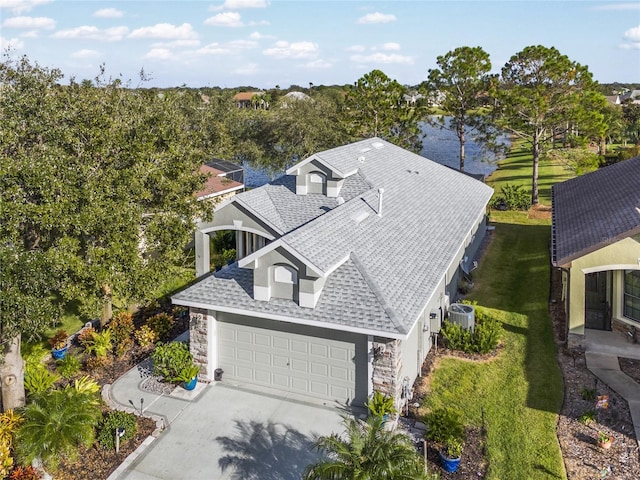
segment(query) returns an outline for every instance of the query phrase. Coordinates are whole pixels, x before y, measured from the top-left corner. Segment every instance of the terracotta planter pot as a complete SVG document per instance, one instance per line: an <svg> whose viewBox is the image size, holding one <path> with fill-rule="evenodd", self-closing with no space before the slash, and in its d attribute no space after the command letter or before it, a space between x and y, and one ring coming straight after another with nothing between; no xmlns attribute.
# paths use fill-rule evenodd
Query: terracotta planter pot
<svg viewBox="0 0 640 480"><path fill-rule="evenodd" d="M610 449L610 448L612 444L612 440L611 440L604 442L598 441L597 443L599 447L606 450L606 449Z"/></svg>

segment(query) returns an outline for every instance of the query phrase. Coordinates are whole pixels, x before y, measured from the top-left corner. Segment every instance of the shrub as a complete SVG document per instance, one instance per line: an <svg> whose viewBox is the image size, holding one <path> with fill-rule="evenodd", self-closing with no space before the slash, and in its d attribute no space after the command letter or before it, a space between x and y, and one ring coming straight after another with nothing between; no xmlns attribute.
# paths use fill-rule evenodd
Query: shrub
<svg viewBox="0 0 640 480"><path fill-rule="evenodd" d="M597 415L595 411L593 410L588 410L578 417L578 421L584 425L589 425L596 420Z"/></svg>
<svg viewBox="0 0 640 480"><path fill-rule="evenodd" d="M111 331L112 341L115 348L116 357L122 357L129 351L133 344L133 332L134 330L133 317L131 313L126 311L121 311L112 319L109 325L109 330Z"/></svg>
<svg viewBox="0 0 640 480"><path fill-rule="evenodd" d="M37 364L27 363L25 369L24 385L29 395L35 396L36 395L40 395L52 389L55 383L60 379L59 375L51 372L42 364Z"/></svg>
<svg viewBox="0 0 640 480"><path fill-rule="evenodd" d="M134 336L139 345L144 349L150 348L152 346L158 341L158 337L156 333L148 325L144 325L134 332Z"/></svg>
<svg viewBox="0 0 640 480"><path fill-rule="evenodd" d="M13 471L9 477L9 480L40 480L42 477L41 473L32 466L17 466Z"/></svg>
<svg viewBox="0 0 640 480"><path fill-rule="evenodd" d="M397 413L394 405L394 401L392 397L385 395L379 391L375 391L372 396L365 404L372 416L384 417L384 415Z"/></svg>
<svg viewBox="0 0 640 480"><path fill-rule="evenodd" d="M60 329L56 331L53 337L48 340L52 348L57 350L63 348L67 345L68 335L64 329Z"/></svg>
<svg viewBox="0 0 640 480"><path fill-rule="evenodd" d="M493 198L490 203L491 208L502 210L528 210L531 206L531 194L525 190L521 185L516 185L506 184L501 189L501 193Z"/></svg>
<svg viewBox="0 0 640 480"><path fill-rule="evenodd" d="M161 376L168 382L179 382L181 373L185 368L193 364L193 358L188 347L185 343L175 341L164 344L158 344L152 354L152 358L154 363L154 374Z"/></svg>
<svg viewBox="0 0 640 480"><path fill-rule="evenodd" d="M14 463L14 460L11 454L9 446L1 442L0 443L0 478L6 479Z"/></svg>
<svg viewBox="0 0 640 480"><path fill-rule="evenodd" d="M448 348L456 350L461 350L467 352L471 352L473 348L473 333L469 330L464 328L460 325L445 320L442 325L441 332L447 343Z"/></svg>
<svg viewBox="0 0 640 480"><path fill-rule="evenodd" d="M58 371L61 376L66 379L71 379L80 371L81 367L81 363L78 357L74 355L67 354L64 358L56 361Z"/></svg>
<svg viewBox="0 0 640 480"><path fill-rule="evenodd" d="M497 319L485 313L483 310L476 308L475 313L475 325L473 337L474 346L473 347L474 352L482 354L488 353L496 349L499 343L502 333L502 325Z"/></svg>
<svg viewBox="0 0 640 480"><path fill-rule="evenodd" d="M166 340L173 326L174 320L172 316L168 314L164 313L160 313L151 317L147 320L147 324L156 335L159 340Z"/></svg>
<svg viewBox="0 0 640 480"><path fill-rule="evenodd" d="M93 341L93 335L97 331L92 327L88 327L82 329L78 335L78 340L81 345L86 349Z"/></svg>
<svg viewBox="0 0 640 480"><path fill-rule="evenodd" d="M16 413L12 410L8 410L0 414L0 444L5 445L9 448L11 448L16 430L22 422L23 418L20 414Z"/></svg>
<svg viewBox="0 0 640 480"><path fill-rule="evenodd" d="M448 348L463 351L467 353L475 353L486 354L496 349L500 341L502 333L502 327L500 321L488 314L480 308L476 306L475 311L475 324L474 331L468 330L457 324L452 323L448 321L443 322L441 332L447 343Z"/></svg>
<svg viewBox="0 0 640 480"><path fill-rule="evenodd" d="M451 438L462 443L465 439L464 425L462 421L462 414L460 411L450 407L438 408L433 410L425 416L425 422L429 427L427 431L427 438L443 445L445 445Z"/></svg>
<svg viewBox="0 0 640 480"><path fill-rule="evenodd" d="M581 394L581 398L586 401L594 401L596 398L596 389L590 389L586 387L582 389Z"/></svg>
<svg viewBox="0 0 640 480"><path fill-rule="evenodd" d="M115 432L117 428L124 428L124 434L121 438L121 442L125 441L134 437L137 430L137 423L135 415L126 412L118 411L112 411L104 415L97 429L97 440L100 445L106 449L115 449Z"/></svg>
<svg viewBox="0 0 640 480"><path fill-rule="evenodd" d="M87 351L95 355L95 357L100 358L107 357L112 348L111 331L108 329L106 329L100 333L92 332L92 336L91 340L87 343Z"/></svg>
<svg viewBox="0 0 640 480"><path fill-rule="evenodd" d="M94 429L100 418L100 409L95 394L88 394L79 392L74 388L66 388L62 390L54 390L38 397L24 408L24 422L19 428L16 434L16 450L23 463L29 464L36 458L40 458L47 469L55 469L61 457L65 457L74 460L77 455L79 445L89 446L93 443L94 435Z"/></svg>
<svg viewBox="0 0 640 480"><path fill-rule="evenodd" d="M109 364L109 357L98 357L92 356L87 358L85 362L85 367L87 370L92 372L96 370L104 367Z"/></svg>

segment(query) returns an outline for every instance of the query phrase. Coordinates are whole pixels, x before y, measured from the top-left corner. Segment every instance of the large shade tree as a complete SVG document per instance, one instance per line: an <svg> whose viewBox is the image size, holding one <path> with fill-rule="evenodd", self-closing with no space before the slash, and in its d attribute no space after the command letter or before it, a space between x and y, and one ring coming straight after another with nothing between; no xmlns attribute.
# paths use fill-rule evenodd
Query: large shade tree
<svg viewBox="0 0 640 480"><path fill-rule="evenodd" d="M464 172L465 158L465 148L466 136L469 130L477 134L477 138L487 138L487 142L495 138L494 131L487 120L489 116L480 110L483 106L492 105L489 101L492 81L493 77L489 73L491 69L490 55L480 47L471 47L465 46L454 49L442 56L438 56L436 61L439 68L429 70L427 88L439 108L449 117L447 122L443 116L438 116L438 125L453 131L459 140L459 170Z"/></svg>
<svg viewBox="0 0 640 480"><path fill-rule="evenodd" d="M420 100L415 104L406 102L404 95L408 93L408 89L379 70L373 70L357 80L348 93L345 101L344 116L348 131L355 138L379 137L418 153L422 148L422 134L419 123L424 116L425 110Z"/></svg>
<svg viewBox="0 0 640 480"><path fill-rule="evenodd" d="M6 380L22 383L17 340L19 334L37 336L46 324L55 319L60 305L71 299L79 300L84 314L92 318L101 312L104 320L109 319L112 296L125 300L142 300L148 298L175 265L182 262L195 218L206 216L205 205L196 201L192 194L201 188L204 179L197 172L205 157L201 133L178 107L179 95L161 95L123 85L119 79L112 80L100 75L94 81L61 85L61 71L43 68L24 57L17 60L7 57L0 67L0 203L0 247L3 259L9 259L12 269L4 270L1 279L9 288L9 294L3 293L0 357L7 353L0 374L3 390L3 409L13 408L22 402L20 389L8 397L4 396ZM38 281L30 284L26 278L34 278Z"/></svg>
<svg viewBox="0 0 640 480"><path fill-rule="evenodd" d="M538 45L529 46L512 56L502 69L501 76L501 87L498 95L500 111L499 127L530 143L533 160L532 183L532 201L534 205L539 203L538 171L542 148L556 137L562 137L576 127L574 121L579 118L584 122L591 121L584 113L589 103L584 101L586 95L597 88L587 67L571 60L555 48Z"/></svg>

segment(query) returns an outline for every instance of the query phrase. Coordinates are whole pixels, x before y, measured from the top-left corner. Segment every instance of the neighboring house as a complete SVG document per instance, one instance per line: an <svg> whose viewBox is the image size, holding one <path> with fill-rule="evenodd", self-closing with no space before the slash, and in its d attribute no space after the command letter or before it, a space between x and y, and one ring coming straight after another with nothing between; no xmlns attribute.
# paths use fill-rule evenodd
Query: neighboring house
<svg viewBox="0 0 640 480"><path fill-rule="evenodd" d="M610 95L604 97L607 99L608 103L615 105L620 105L621 103L620 95Z"/></svg>
<svg viewBox="0 0 640 480"><path fill-rule="evenodd" d="M281 395L361 406L374 389L394 396L399 405L403 386L409 388L416 379L449 304L456 298L459 277L469 271L486 231L486 207L493 190L481 182L375 137L312 155L289 169L287 174L259 188L239 194L215 210L213 223L199 225L196 235L196 264L197 282L172 297L173 303L191 308L191 350L205 377L212 379L217 368L224 370L224 382L259 388ZM209 273L209 233L229 229L236 231L238 262L215 273Z"/></svg>
<svg viewBox="0 0 640 480"><path fill-rule="evenodd" d="M553 211L552 240L552 264L563 271L563 297L567 315L568 341L571 346L582 344L587 329L616 330L633 333L640 325L640 156L552 186Z"/></svg>
<svg viewBox="0 0 640 480"><path fill-rule="evenodd" d="M268 103L258 97L263 96L265 92L259 91L251 91L249 92L240 92L234 95L233 99L236 103L237 108L268 108ZM257 101L253 101L255 96Z"/></svg>
<svg viewBox="0 0 640 480"><path fill-rule="evenodd" d="M635 104L640 104L640 90L634 90L626 92L624 94L620 95L620 102L622 103L629 102Z"/></svg>
<svg viewBox="0 0 640 480"><path fill-rule="evenodd" d="M209 162L200 168L200 173L209 175L203 189L195 194L198 200L213 199L219 202L227 199L234 195L238 192L244 190L244 172L242 167L224 160L214 159Z"/></svg>

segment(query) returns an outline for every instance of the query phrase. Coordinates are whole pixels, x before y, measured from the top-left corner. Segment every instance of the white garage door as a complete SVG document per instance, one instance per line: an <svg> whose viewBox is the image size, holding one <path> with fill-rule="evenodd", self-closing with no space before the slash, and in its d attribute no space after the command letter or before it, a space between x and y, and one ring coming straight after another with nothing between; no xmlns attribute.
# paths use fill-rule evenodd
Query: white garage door
<svg viewBox="0 0 640 480"><path fill-rule="evenodd" d="M258 385L326 400L336 400L342 402L353 400L355 393L355 344L347 342L307 336L218 321L218 339L219 365L224 371L224 379L241 384Z"/></svg>

